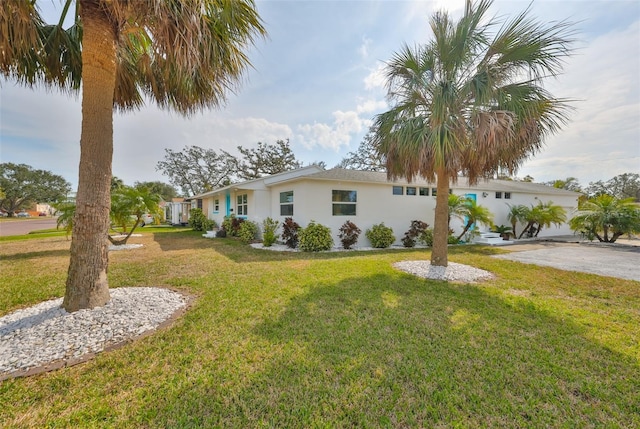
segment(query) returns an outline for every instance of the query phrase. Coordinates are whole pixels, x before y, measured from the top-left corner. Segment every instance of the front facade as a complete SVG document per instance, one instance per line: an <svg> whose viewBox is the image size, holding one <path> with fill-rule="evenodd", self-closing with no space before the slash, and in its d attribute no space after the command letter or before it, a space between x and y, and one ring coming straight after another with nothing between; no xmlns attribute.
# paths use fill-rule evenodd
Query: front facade
<svg viewBox="0 0 640 429"><path fill-rule="evenodd" d="M358 243L361 247L368 244L363 232L382 221L393 229L397 245L408 229L412 220L421 220L433 227L435 203L435 184L419 179L410 183L405 180L388 181L385 173L339 169L323 170L315 165L300 169L233 185L194 197L201 202L202 208L209 218L221 224L225 216L232 214L261 224L266 217L282 221L287 217L291 217L304 228L311 220L331 228L335 244L339 246L338 229L348 220L354 223L363 231ZM508 214L511 205L534 205L551 201L555 204L562 206L570 217L577 206L578 193L557 189L541 184L495 180L486 181L470 187L465 178L460 178L457 184L452 184L451 193L465 195L476 200L478 204L488 208L493 213L495 225L509 225ZM539 237L572 234L568 224L557 227L543 228ZM462 221L452 218L451 226L457 234L462 231ZM481 231L488 230L487 226L480 226ZM519 224L518 231L525 226Z"/></svg>

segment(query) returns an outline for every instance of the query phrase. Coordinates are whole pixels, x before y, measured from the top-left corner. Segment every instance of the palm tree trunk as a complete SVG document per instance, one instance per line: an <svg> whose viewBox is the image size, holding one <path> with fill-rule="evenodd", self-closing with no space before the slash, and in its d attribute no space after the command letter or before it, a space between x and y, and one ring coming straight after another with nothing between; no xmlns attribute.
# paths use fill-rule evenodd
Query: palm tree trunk
<svg viewBox="0 0 640 429"><path fill-rule="evenodd" d="M442 266L446 267L448 264L448 204L449 178L442 168L436 172L437 180L437 189L434 228L433 245L431 257L431 265L438 266Z"/></svg>
<svg viewBox="0 0 640 429"><path fill-rule="evenodd" d="M474 222L467 222L462 232L457 238L459 241L470 228L473 223Z"/></svg>
<svg viewBox="0 0 640 429"><path fill-rule="evenodd" d="M82 80L82 123L80 144L81 148L78 191L76 198L76 210L73 226L70 262L63 306L68 312L105 305L110 299L107 276L108 256L108 243L107 239L109 224L111 171L113 140L113 99L116 71L116 47L115 29L99 6L97 0L80 0L80 12L83 25Z"/></svg>

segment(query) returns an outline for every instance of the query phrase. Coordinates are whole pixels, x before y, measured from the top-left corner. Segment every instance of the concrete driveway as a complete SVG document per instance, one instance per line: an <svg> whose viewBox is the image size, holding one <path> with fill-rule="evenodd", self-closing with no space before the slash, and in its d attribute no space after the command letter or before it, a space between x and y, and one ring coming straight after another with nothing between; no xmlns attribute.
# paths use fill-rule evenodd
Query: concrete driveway
<svg viewBox="0 0 640 429"><path fill-rule="evenodd" d="M538 265L548 266L565 270L591 273L600 275L640 281L640 246L628 245L621 245L589 244L546 242L534 242L536 243L509 246L504 248L512 253L493 256L497 258Z"/></svg>

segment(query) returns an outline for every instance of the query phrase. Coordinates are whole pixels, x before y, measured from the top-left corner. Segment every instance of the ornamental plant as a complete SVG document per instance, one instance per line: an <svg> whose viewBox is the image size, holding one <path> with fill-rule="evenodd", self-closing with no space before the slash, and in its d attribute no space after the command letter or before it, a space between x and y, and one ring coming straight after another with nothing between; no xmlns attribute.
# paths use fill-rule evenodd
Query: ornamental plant
<svg viewBox="0 0 640 429"><path fill-rule="evenodd" d="M244 218L237 218L234 213L228 216L225 216L222 226L225 230L228 236L237 237L242 223L244 222Z"/></svg>
<svg viewBox="0 0 640 429"><path fill-rule="evenodd" d="M238 230L238 234L237 235L243 243L248 244L254 240L255 240L259 232L259 228L257 223L252 221L245 221L240 223Z"/></svg>
<svg viewBox="0 0 640 429"><path fill-rule="evenodd" d="M277 236L276 232L280 225L279 221L275 220L269 217L263 220L263 247L270 247L276 242Z"/></svg>
<svg viewBox="0 0 640 429"><path fill-rule="evenodd" d="M353 245L355 245L360 235L361 231L352 221L347 221L340 227L338 236L341 241L342 245L344 249L351 249Z"/></svg>
<svg viewBox="0 0 640 429"><path fill-rule="evenodd" d="M282 234L282 238L286 245L290 248L297 248L299 239L298 236L298 231L300 228L299 224L293 221L292 217L287 217L284 221L282 226L283 230Z"/></svg>
<svg viewBox="0 0 640 429"><path fill-rule="evenodd" d="M404 246L404 247L411 248L415 246L417 240L427 229L429 225L426 223L418 220L411 221L410 229L406 232L401 240Z"/></svg>
<svg viewBox="0 0 640 429"><path fill-rule="evenodd" d="M395 240L392 228L385 226L383 221L382 223L375 225L370 229L367 230L365 234L367 238L371 243L372 247L377 248L386 248L390 246Z"/></svg>
<svg viewBox="0 0 640 429"><path fill-rule="evenodd" d="M202 209L198 208L194 208L190 210L189 219L189 226L195 231L204 231L205 222L208 220L204 213L203 213Z"/></svg>
<svg viewBox="0 0 640 429"><path fill-rule="evenodd" d="M302 228L298 231L299 239L299 246L302 251L309 252L313 252L330 250L333 245L333 240L330 228L320 224L319 224L312 220L306 228Z"/></svg>

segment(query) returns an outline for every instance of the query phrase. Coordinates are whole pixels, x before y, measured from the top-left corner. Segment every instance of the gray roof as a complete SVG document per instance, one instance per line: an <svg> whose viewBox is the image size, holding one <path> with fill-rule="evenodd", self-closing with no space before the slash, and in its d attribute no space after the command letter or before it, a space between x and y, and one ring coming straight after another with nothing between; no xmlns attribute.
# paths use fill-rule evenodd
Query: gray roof
<svg viewBox="0 0 640 429"><path fill-rule="evenodd" d="M406 179L388 180L386 172L381 172L363 171L338 168L329 169L307 176L302 176L295 179L298 180L303 180L307 179L375 183L386 183L391 184L435 187L436 183L427 181L421 177L417 177L410 182ZM457 184L451 184L451 189L474 189L495 191L546 194L580 196L577 192L554 188L543 184L528 182L491 179L478 181L478 184L472 186L468 184L468 179L464 177L458 177Z"/></svg>

